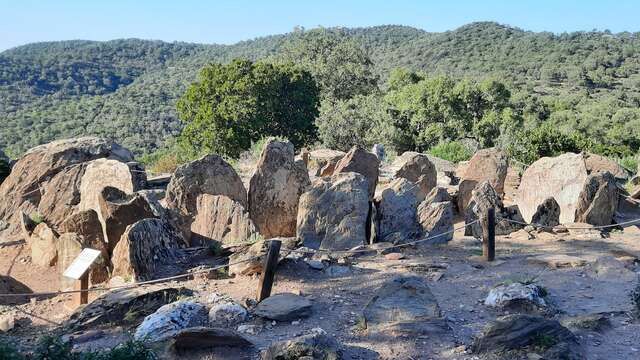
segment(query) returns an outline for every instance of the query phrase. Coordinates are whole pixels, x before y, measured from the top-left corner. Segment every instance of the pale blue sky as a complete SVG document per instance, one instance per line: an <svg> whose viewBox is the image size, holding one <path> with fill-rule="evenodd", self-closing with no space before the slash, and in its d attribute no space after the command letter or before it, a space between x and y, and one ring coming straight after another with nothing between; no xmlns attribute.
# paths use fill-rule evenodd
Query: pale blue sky
<svg viewBox="0 0 640 360"><path fill-rule="evenodd" d="M338 26L354 27L387 24L399 24L412 26L430 31L451 30L473 21L495 21L529 30L559 32L585 30L640 31L640 0L469 0L444 0L440 1L418 0L296 0L268 1L248 0L218 1L174 0L0 0L0 50L32 42L75 39L104 40L135 37L139 38L206 43L232 43L265 35L288 32L298 25L310 28L320 25L325 27Z"/></svg>

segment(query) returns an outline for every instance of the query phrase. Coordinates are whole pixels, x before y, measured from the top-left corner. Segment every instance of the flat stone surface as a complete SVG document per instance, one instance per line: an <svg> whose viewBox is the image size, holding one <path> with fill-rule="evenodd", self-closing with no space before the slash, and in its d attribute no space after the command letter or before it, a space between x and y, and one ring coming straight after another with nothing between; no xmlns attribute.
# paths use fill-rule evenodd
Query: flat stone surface
<svg viewBox="0 0 640 360"><path fill-rule="evenodd" d="M255 315L265 318L278 321L290 321L295 320L309 316L311 312L312 305L311 301L301 296L289 293L278 294L273 295L259 303L254 310Z"/></svg>

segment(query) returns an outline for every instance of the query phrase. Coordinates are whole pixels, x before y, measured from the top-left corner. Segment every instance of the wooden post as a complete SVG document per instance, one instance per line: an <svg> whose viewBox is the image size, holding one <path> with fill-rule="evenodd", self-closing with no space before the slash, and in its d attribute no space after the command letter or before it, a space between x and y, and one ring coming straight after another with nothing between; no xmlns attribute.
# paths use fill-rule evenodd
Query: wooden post
<svg viewBox="0 0 640 360"><path fill-rule="evenodd" d="M258 302L260 302L270 296L277 266L279 258L279 254L281 246L281 240L270 240L267 254L265 258L256 297Z"/></svg>
<svg viewBox="0 0 640 360"><path fill-rule="evenodd" d="M485 261L494 261L495 257L495 208L489 208L485 215L485 219L481 222L482 224L483 242L483 257Z"/></svg>
<svg viewBox="0 0 640 360"><path fill-rule="evenodd" d="M89 303L88 302L88 291L82 291L73 294L73 304L75 307ZM80 279L75 281L74 290L88 290L88 273L85 273Z"/></svg>

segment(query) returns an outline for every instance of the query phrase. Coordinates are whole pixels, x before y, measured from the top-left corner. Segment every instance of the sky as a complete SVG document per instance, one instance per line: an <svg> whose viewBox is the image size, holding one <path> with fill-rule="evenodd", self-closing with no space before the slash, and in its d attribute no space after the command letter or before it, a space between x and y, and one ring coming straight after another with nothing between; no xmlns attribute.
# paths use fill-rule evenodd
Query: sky
<svg viewBox="0 0 640 360"><path fill-rule="evenodd" d="M200 0L0 0L0 51L31 42L80 39L93 40L108 40L122 38L137 38L170 41L229 44L261 36L289 32L296 26L311 28L319 26L330 27L337 26L358 27L388 24L405 25L436 32L451 30L474 21L494 21L526 30L560 32L603 30L607 29L613 32L640 31L640 0L442 0L438 1L426 0L280 0Z"/></svg>

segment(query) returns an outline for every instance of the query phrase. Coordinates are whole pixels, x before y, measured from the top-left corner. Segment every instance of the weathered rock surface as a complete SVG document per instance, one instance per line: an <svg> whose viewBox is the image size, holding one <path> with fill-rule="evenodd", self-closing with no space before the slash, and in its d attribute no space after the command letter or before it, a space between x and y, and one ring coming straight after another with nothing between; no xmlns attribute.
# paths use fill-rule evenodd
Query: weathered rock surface
<svg viewBox="0 0 640 360"><path fill-rule="evenodd" d="M363 149L354 146L336 165L333 173L334 175L342 173L354 172L363 175L366 179L368 183L369 200L373 199L378 180L380 162L374 154L370 153Z"/></svg>
<svg viewBox="0 0 640 360"><path fill-rule="evenodd" d="M547 301L544 298L545 294L542 288L535 284L524 284L517 282L506 284L499 285L491 289L487 297L484 302L485 305L499 309L503 311L514 312L523 312L527 313L531 312L544 314L550 311Z"/></svg>
<svg viewBox="0 0 640 360"><path fill-rule="evenodd" d="M229 275L237 275L250 276L256 274L261 273L264 262L264 256L266 255L269 241L274 240L282 241L280 253L280 261L288 255L292 249L296 248L298 243L298 239L294 237L290 238L278 238L270 239L267 241L261 240L250 246L245 250L239 250L237 251L229 257L229 262L234 265L229 265Z"/></svg>
<svg viewBox="0 0 640 360"><path fill-rule="evenodd" d="M265 350L261 354L260 360L290 360L313 359L336 360L341 359L341 354L340 347L337 341L331 337L321 328L314 328L307 334L288 340L272 344Z"/></svg>
<svg viewBox="0 0 640 360"><path fill-rule="evenodd" d="M291 321L307 317L311 314L312 304L309 300L301 296L289 293L282 293L273 295L265 299L258 304L253 311L254 314L261 317L273 320L282 321Z"/></svg>
<svg viewBox="0 0 640 360"><path fill-rule="evenodd" d="M295 164L293 143L287 142L281 142L272 139L265 144L259 161L250 181L248 199L250 216L262 236L266 238L295 236L299 199L301 194L308 190L311 184L307 170Z"/></svg>
<svg viewBox="0 0 640 360"><path fill-rule="evenodd" d="M549 197L542 202L537 208L535 212L532 217L531 223L543 226L550 229L560 224L559 221L561 211L560 206L557 202L553 197Z"/></svg>
<svg viewBox="0 0 640 360"><path fill-rule="evenodd" d="M240 203L222 195L201 194L197 200L197 213L191 225L191 244L198 243L204 244L208 241L217 241L225 245L233 245L244 244L255 238L257 234L257 230L247 211Z"/></svg>
<svg viewBox="0 0 640 360"><path fill-rule="evenodd" d="M156 285L146 286L113 290L101 296L86 306L79 308L73 313L65 324L66 328L79 329L94 328L101 325L106 325L110 326L119 325L128 325L135 324L143 318L153 313L159 308L164 305L175 301L182 296L190 296L194 293L187 288Z"/></svg>
<svg viewBox="0 0 640 360"><path fill-rule="evenodd" d="M35 228L38 224L34 221L33 221L29 215L21 211L20 224L22 232L22 236L23 235L25 239L28 239L32 234Z"/></svg>
<svg viewBox="0 0 640 360"><path fill-rule="evenodd" d="M156 312L147 316L137 328L134 335L134 339L141 341L156 342L166 340L176 335L180 331L188 328L202 326L206 325L207 319L207 314L206 307L196 302L182 300L161 306Z"/></svg>
<svg viewBox="0 0 640 360"><path fill-rule="evenodd" d="M214 326L225 327L236 325L246 320L248 316L247 310L241 305L229 297L214 294L209 300L212 304L208 314L209 323Z"/></svg>
<svg viewBox="0 0 640 360"><path fill-rule="evenodd" d="M397 178L388 185L376 199L377 217L379 224L379 232L377 235L377 241L387 242L385 241L403 240L407 241L412 240L420 236L421 230L418 222L417 211L418 205L424 200L424 193L416 184L404 178Z"/></svg>
<svg viewBox="0 0 640 360"><path fill-rule="evenodd" d="M392 166L395 169L394 178L404 178L418 185L421 190L424 198L437 184L437 175L436 166L430 161L428 156L426 155L415 152L405 152L395 160Z"/></svg>
<svg viewBox="0 0 640 360"><path fill-rule="evenodd" d="M417 211L418 221L421 231L423 237L436 237L424 243L433 244L445 243L453 239L453 224L454 216L453 203L450 201L432 202L434 201L424 200L419 206Z"/></svg>
<svg viewBox="0 0 640 360"><path fill-rule="evenodd" d="M386 282L376 291L374 296L366 306L363 312L363 316L367 330L377 332L389 332L393 334L407 334L418 335L436 332L449 332L446 322L442 317L437 301L427 284L419 277L408 276L395 278Z"/></svg>
<svg viewBox="0 0 640 360"><path fill-rule="evenodd" d="M585 153L584 156L586 169L589 174L592 175L599 173L609 172L617 179L624 181L628 179L629 175L627 171L619 164L617 162L600 155L589 153Z"/></svg>
<svg viewBox="0 0 640 360"><path fill-rule="evenodd" d="M327 149L318 149L310 152L308 168L312 169L316 169L315 176L331 176L335 168L335 164L346 154L342 151ZM326 169L323 171L324 167Z"/></svg>
<svg viewBox="0 0 640 360"><path fill-rule="evenodd" d="M38 210L54 228L70 214L66 208L73 208L79 203L80 199L78 191L84 168L83 163L100 158L108 158L126 162L133 160L132 153L111 141L92 137L84 138L61 140L33 148L23 155L15 164L11 173L0 186L0 196L3 200L0 204L0 220L7 221L17 228L20 220L18 216L20 210L30 213Z"/></svg>
<svg viewBox="0 0 640 360"><path fill-rule="evenodd" d="M55 265L57 260L57 246L58 236L44 221L36 226L29 240L29 244L31 249L31 259L34 264L43 267L47 267Z"/></svg>
<svg viewBox="0 0 640 360"><path fill-rule="evenodd" d="M99 200L100 206L100 217L103 222L104 239L106 240L110 252L112 252L128 226L133 224L142 219L154 218L155 216L150 206L143 196L139 194L127 194L116 188L110 187L105 187L102 192Z"/></svg>
<svg viewBox="0 0 640 360"><path fill-rule="evenodd" d="M612 223L613 217L618 206L618 191L615 178L610 172L606 171L604 172L589 175L586 180L576 203L575 218L575 222L582 222L598 226L609 225Z"/></svg>
<svg viewBox="0 0 640 360"><path fill-rule="evenodd" d="M486 181L478 185L472 192L472 196L465 212L465 223L469 224L476 220L483 220L489 208L495 208L495 235L506 235L524 227L520 224L511 222L506 219L514 220L522 222L523 220L516 208L505 208L498 194L489 183L490 182ZM477 222L472 225L465 228L465 235L470 235L478 239L482 238L482 227L481 222Z"/></svg>
<svg viewBox="0 0 640 360"><path fill-rule="evenodd" d="M365 245L367 238L367 220L369 209L369 183L365 177L357 173L339 173L330 178L326 177L316 179L310 190L305 193L300 197L297 224L297 237L302 240L305 246L315 249L347 250L359 245Z"/></svg>
<svg viewBox="0 0 640 360"><path fill-rule="evenodd" d="M249 347L254 346L252 342L240 334L232 330L223 328L201 327L191 327L179 330L172 336L172 345L175 350L180 351L184 351L202 349L207 349L221 346L228 347Z"/></svg>
<svg viewBox="0 0 640 360"><path fill-rule="evenodd" d="M127 227L124 233L114 249L111 259L113 266L113 276L120 276L138 281L150 280L157 276L159 271L162 267L174 264L176 260L176 250L182 245L183 241L181 234L174 230L166 221L159 219L143 219Z"/></svg>
<svg viewBox="0 0 640 360"><path fill-rule="evenodd" d="M504 193L504 184L507 173L508 165L508 159L505 153L496 148L490 148L477 151L458 175L460 179L458 197L458 210L463 214L471 200L472 193L476 186L487 180L494 189L500 198Z"/></svg>
<svg viewBox="0 0 640 360"><path fill-rule="evenodd" d="M215 155L207 155L199 159L183 165L176 170L167 188L165 200L166 206L173 211L177 225L181 228L186 239L190 239L190 227L197 212L197 200L201 194L222 195L240 203L246 210L247 206L247 193L241 179L232 167L219 156Z"/></svg>
<svg viewBox="0 0 640 360"><path fill-rule="evenodd" d="M382 144L374 144L372 147L371 153L373 153L377 157L380 162L383 162L385 158L385 152L384 145Z"/></svg>
<svg viewBox="0 0 640 360"><path fill-rule="evenodd" d="M105 187L114 187L128 194L131 194L141 189L146 180L146 175L144 171L138 167L112 159L106 159L102 158L88 162L81 180L81 184L79 190L81 199L78 207L80 211L92 209L99 213L100 209L99 201L102 192Z"/></svg>
<svg viewBox="0 0 640 360"><path fill-rule="evenodd" d="M544 356L555 354L559 350L564 350L565 359L583 359L579 356L578 340L571 332L555 320L548 320L539 316L519 314L505 316L488 325L474 342L473 349L475 353L484 353L492 351L519 350L529 347L540 347L545 346L550 347L542 356L546 359L562 359L557 356Z"/></svg>
<svg viewBox="0 0 640 360"><path fill-rule="evenodd" d="M587 177L587 170L583 156L579 154L567 153L556 157L544 157L530 165L523 174L516 199L517 204L525 221L530 222L538 207L542 203L549 197L553 197L560 206L560 223L570 223L575 221L577 202Z"/></svg>

